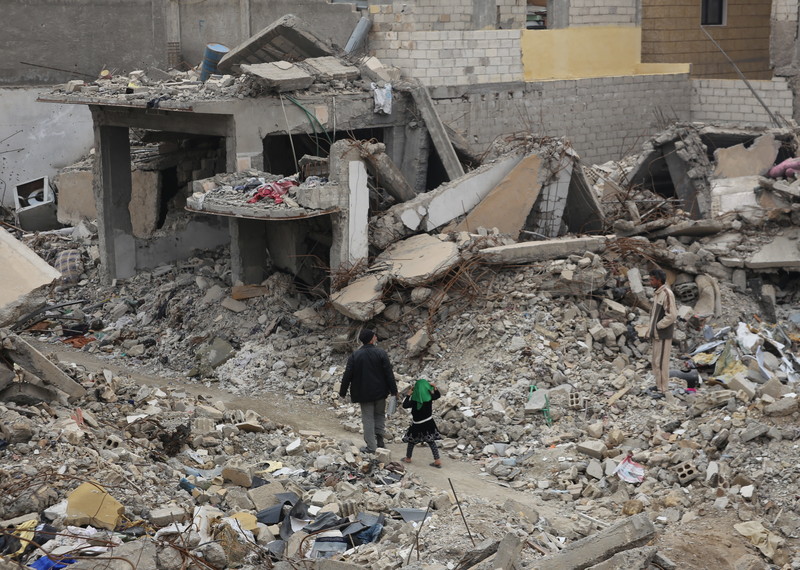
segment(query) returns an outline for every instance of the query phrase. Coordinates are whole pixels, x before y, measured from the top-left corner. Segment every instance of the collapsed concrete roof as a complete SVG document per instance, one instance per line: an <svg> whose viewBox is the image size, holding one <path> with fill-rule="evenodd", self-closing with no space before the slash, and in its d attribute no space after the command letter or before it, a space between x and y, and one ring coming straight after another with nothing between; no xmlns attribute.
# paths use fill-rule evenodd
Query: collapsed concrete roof
<svg viewBox="0 0 800 570"><path fill-rule="evenodd" d="M238 72L238 66L245 64L253 64L283 61L293 62L309 58L333 55L333 48L319 38L295 15L287 14L230 51L219 61L217 68L222 72Z"/></svg>

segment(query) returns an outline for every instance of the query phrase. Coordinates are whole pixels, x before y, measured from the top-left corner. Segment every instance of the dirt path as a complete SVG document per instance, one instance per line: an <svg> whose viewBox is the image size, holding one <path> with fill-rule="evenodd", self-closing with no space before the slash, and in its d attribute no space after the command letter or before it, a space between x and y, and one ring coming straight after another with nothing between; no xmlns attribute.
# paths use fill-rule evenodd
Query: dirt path
<svg viewBox="0 0 800 570"><path fill-rule="evenodd" d="M40 342L27 336L26 340L43 353L56 356L60 362L77 364L90 372L99 372L103 369L108 369L118 375L128 377L147 385L168 388L179 388L193 395L202 396L212 402L221 401L230 407L244 410L251 409L277 423L288 425L297 430L315 430L337 439L349 439L359 446L363 444L360 434L347 431L331 409L311 403L301 398L287 401L282 394L265 392L259 397L240 397L214 385L209 386L188 381L181 377L170 378L147 373L141 370L104 359L92 354L53 344ZM419 475L427 484L436 489L449 491L451 480L459 497L475 496L493 500L500 505L510 498L523 503L529 503L528 496L523 493L501 485L492 477L483 473L477 464L463 461L453 461L443 456L444 468L438 469L430 466L431 458L429 449L420 447L415 453L413 463L406 466L409 471ZM405 456L405 443L387 444L395 459ZM536 506L543 516L553 517L558 514L541 512L541 505Z"/></svg>

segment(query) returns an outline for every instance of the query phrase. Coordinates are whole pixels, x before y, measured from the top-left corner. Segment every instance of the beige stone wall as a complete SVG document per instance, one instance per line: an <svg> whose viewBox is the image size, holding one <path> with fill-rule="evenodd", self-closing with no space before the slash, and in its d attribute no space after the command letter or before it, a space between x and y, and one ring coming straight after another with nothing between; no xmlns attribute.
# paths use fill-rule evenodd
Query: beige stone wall
<svg viewBox="0 0 800 570"><path fill-rule="evenodd" d="M642 61L658 63L692 63L692 77L732 79L738 75L725 57L704 34L700 27L701 11L701 0L642 0ZM705 28L739 67L748 79L771 79L772 73L770 66L770 22L772 7L772 0L728 0L726 24L722 26L709 26Z"/></svg>
<svg viewBox="0 0 800 570"><path fill-rule="evenodd" d="M477 30L469 31L389 32L375 37L370 44L373 54L385 64L400 68L405 76L420 79L425 85L462 85L518 81L523 80L523 68L520 37L521 30Z"/></svg>
<svg viewBox="0 0 800 570"><path fill-rule="evenodd" d="M752 93L741 80L707 79L694 79L692 83L691 114L692 121L715 123L734 123L744 125L773 126L768 114ZM772 80L755 80L750 83L773 114L778 114L787 119L792 118L793 108L793 95L786 78L776 78Z"/></svg>
<svg viewBox="0 0 800 570"><path fill-rule="evenodd" d="M475 0L412 0L403 1L395 0L390 2L370 6L370 14L373 24L373 32L452 31L466 31L476 29ZM525 27L527 7L524 0L494 0L496 3L490 11L492 15L492 26L476 26L484 28L521 29ZM479 0L487 3L492 0Z"/></svg>

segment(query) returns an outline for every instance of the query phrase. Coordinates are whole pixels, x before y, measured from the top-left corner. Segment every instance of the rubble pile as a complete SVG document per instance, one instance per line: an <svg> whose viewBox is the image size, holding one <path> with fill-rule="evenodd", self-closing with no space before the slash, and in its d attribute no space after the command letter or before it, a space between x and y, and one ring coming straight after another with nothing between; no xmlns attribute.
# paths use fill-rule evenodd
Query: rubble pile
<svg viewBox="0 0 800 570"><path fill-rule="evenodd" d="M711 267L704 237L688 246L675 238L650 242L628 238L611 241L601 253L584 252L511 269L480 267L422 285L395 287L375 326L396 367L401 386L419 376L434 378L445 394L435 408L447 458L476 462L499 483L525 492L538 508L547 509L555 501L578 519L543 530L573 540L595 532L597 524L645 510L661 530L716 512L734 512L743 521L763 520L786 541L798 538L794 468L800 461L795 442L800 434L791 420L798 408L792 390L800 370L795 352L798 338L797 288L775 289L777 327L752 320L763 308L743 282L741 289L703 274L678 273L674 284L681 319L675 335L679 353L692 361L706 382L697 393L687 393L679 379L666 403L649 397L648 344L639 336L647 323L648 293L641 281L646 268L638 255L651 253L685 271ZM332 408L347 429L357 435L360 428L358 407L338 402L336 384L356 327L321 299L314 301L298 291L288 276L276 272L260 286L231 286L223 250L139 275L113 287L100 286L90 258L74 286L61 285L60 296L85 300L84 304L42 313L36 327L56 339L80 321L90 329L67 340L94 338L81 349L105 357L120 357L154 372L181 373L219 382L220 387L251 397L273 392ZM93 247L85 228L75 234L86 243L40 234L33 241L44 257L55 258L69 249ZM294 433L270 431L271 443L221 443L220 456L242 456L237 444L252 450L275 449L279 457ZM621 481L618 470L626 457L643 468L641 484ZM407 422L397 415L390 419L387 441L396 443ZM145 404L150 395L121 394L116 401ZM772 553L775 562L790 560L785 548ZM386 546L368 546L363 563ZM182 415L193 406L181 402Z"/></svg>

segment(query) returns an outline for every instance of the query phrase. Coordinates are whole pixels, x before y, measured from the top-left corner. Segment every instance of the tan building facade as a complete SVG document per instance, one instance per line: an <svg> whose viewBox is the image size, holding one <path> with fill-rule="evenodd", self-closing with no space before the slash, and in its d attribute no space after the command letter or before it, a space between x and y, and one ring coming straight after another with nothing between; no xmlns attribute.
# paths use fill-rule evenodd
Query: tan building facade
<svg viewBox="0 0 800 570"><path fill-rule="evenodd" d="M714 38L741 70L748 79L771 79L770 46L772 0L642 0L641 24L642 28L642 61L656 63L692 63L691 76L697 78L733 79L739 76L723 54L704 33L700 25L706 8L705 16L715 22L715 16L721 16L721 24L704 26L706 31Z"/></svg>

